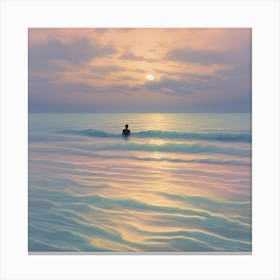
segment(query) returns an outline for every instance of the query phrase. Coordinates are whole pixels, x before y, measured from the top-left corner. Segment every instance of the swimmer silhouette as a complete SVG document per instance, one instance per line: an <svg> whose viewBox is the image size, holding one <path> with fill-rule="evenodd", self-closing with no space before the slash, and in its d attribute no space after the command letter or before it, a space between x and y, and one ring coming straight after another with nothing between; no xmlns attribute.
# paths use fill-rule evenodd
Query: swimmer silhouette
<svg viewBox="0 0 280 280"><path fill-rule="evenodd" d="M122 135L125 136L126 136L126 137L130 135L130 129L129 131L128 126L126 123L125 128L124 130L123 128Z"/></svg>

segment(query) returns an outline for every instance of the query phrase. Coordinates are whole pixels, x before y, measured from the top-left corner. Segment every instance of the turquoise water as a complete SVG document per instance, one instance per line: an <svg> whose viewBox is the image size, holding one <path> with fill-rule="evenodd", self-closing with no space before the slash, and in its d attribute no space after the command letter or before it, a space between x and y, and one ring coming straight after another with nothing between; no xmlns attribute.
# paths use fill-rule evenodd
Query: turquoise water
<svg viewBox="0 0 280 280"><path fill-rule="evenodd" d="M251 123L250 114L29 114L29 252L251 252ZM132 135L128 138L121 137L121 132L127 122Z"/></svg>

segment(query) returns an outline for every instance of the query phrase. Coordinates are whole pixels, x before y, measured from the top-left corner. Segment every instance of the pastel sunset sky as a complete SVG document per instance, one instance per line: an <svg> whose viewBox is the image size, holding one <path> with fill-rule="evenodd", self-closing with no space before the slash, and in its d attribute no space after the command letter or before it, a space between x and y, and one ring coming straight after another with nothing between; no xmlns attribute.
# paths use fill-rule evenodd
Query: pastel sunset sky
<svg viewBox="0 0 280 280"><path fill-rule="evenodd" d="M184 112L188 113L219 112L226 112L230 113L251 111L251 29L247 28L111 28L64 28L29 28L28 52L29 88L29 112L93 113L160 112Z"/></svg>

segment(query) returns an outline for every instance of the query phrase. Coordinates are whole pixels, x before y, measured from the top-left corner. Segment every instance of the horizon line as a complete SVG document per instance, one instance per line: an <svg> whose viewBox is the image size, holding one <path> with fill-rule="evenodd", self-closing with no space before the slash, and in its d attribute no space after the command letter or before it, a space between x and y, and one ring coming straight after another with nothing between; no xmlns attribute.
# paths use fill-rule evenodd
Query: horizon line
<svg viewBox="0 0 280 280"><path fill-rule="evenodd" d="M252 112L28 112L28 114L252 114Z"/></svg>

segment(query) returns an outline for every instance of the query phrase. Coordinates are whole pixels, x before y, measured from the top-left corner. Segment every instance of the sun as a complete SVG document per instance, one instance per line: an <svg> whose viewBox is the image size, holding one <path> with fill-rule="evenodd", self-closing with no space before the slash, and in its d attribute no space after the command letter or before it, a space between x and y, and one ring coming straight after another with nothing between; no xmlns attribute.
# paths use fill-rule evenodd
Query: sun
<svg viewBox="0 0 280 280"><path fill-rule="evenodd" d="M151 81L153 81L155 79L154 75L153 75L149 73L146 75L146 80Z"/></svg>

